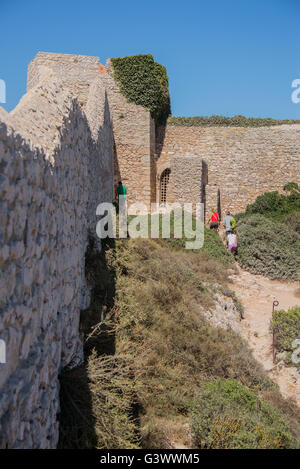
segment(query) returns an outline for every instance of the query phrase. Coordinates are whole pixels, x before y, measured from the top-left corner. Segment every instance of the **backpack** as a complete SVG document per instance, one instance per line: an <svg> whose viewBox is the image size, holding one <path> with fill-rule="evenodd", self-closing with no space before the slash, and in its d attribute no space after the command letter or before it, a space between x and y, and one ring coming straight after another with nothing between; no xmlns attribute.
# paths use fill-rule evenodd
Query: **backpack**
<svg viewBox="0 0 300 469"><path fill-rule="evenodd" d="M232 216L231 219L231 226L234 230L236 227L236 222L234 218Z"/></svg>

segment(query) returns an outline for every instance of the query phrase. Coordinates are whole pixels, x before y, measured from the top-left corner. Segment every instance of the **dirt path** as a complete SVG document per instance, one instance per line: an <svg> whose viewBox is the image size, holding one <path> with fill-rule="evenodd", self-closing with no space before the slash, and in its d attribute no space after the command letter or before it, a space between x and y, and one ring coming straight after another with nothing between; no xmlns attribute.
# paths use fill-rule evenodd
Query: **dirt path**
<svg viewBox="0 0 300 469"><path fill-rule="evenodd" d="M273 281L261 276L254 275L241 269L237 265L238 271L238 275L232 275L233 284L230 286L235 292L245 308L245 318L241 323L241 334L249 343L255 357L264 367L274 381L277 382L284 397L294 397L300 407L300 374L295 367L286 367L282 362L277 364L273 364L272 345L272 336L269 330L269 327L272 314L272 306L273 300L277 300L279 303L278 309L287 309L296 305L300 305L300 298L296 296L297 284L277 281Z"/></svg>
<svg viewBox="0 0 300 469"><path fill-rule="evenodd" d="M255 275L243 270L236 263L237 273L230 276L233 282L230 287L236 294L239 299L243 304L245 309L244 318L239 324L238 331L248 342L253 352L254 357L260 362L268 373L271 379L279 385L282 395L286 397L290 397L294 398L300 408L300 374L296 368L286 366L281 362L273 364L272 335L269 329L272 312L272 305L274 300L279 301L278 309L287 309L296 305L300 305L300 297L296 295L296 290L299 288L296 282L289 283L278 281L273 281L261 276ZM183 438L173 438L170 445L174 449L189 449L193 448L192 443L184 440Z"/></svg>

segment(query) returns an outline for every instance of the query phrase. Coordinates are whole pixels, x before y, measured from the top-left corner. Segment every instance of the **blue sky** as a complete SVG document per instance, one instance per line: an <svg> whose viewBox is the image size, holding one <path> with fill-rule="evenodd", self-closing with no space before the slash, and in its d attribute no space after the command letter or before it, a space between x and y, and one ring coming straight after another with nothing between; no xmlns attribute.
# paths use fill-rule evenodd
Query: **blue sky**
<svg viewBox="0 0 300 469"><path fill-rule="evenodd" d="M166 66L169 76L172 110L173 115L191 116L220 114L226 116L241 114L248 116L300 119L300 104L293 104L291 100L291 82L300 76L300 45L299 34L300 0L188 0L182 1L172 0L122 0L107 1L97 0L53 0L49 1L33 0L0 0L1 36L1 56L0 79L5 80L7 89L6 104L1 105L9 111L14 108L26 90L26 77L27 65L38 51L93 55L100 57L102 64L109 57L148 53L152 53L157 61Z"/></svg>

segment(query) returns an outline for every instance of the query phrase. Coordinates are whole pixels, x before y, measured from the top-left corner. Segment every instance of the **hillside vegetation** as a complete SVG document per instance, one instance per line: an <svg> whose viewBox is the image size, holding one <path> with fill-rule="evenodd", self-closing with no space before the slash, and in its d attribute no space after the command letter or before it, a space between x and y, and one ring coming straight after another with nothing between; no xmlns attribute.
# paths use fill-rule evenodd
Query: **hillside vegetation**
<svg viewBox="0 0 300 469"><path fill-rule="evenodd" d="M82 329L85 335L86 363L79 368L64 372L61 378L61 393L62 411L60 419L61 431L60 448L169 448L176 440L200 448L247 448L282 448L297 447L300 438L299 411L292 403L283 399L277 389L254 359L247 345L237 333L212 326L201 313L201 308L214 310L213 285L226 285L228 279L226 267L227 251L219 243L218 236L214 233L207 237L205 249L193 252L183 250L177 241L138 239L117 240L115 245L107 245L99 256L91 245L87 255L87 274L94 283L91 306L82 315ZM219 261L208 255L215 243L219 246ZM253 412L247 423L246 414Z"/></svg>
<svg viewBox="0 0 300 469"><path fill-rule="evenodd" d="M243 449L270 448L275 449L285 447L293 447L295 442L291 435L286 422L281 412L264 399L259 398L257 394L236 380L217 379L213 381L208 381L203 385L195 402L192 415L192 429L200 448L210 448L227 449L232 448Z"/></svg>
<svg viewBox="0 0 300 469"><path fill-rule="evenodd" d="M300 192L297 184L291 183L284 188L290 192L286 195L280 194L276 191L272 192L268 192L258 197L254 203L247 206L246 212L236 215L238 221L237 230L239 245L237 259L241 266L253 273L264 275L272 279L278 279L297 280L299 276L300 260Z"/></svg>
<svg viewBox="0 0 300 469"><path fill-rule="evenodd" d="M150 111L152 117L159 123L164 123L171 112L170 107L170 98L167 72L165 67L154 61L152 54L143 54L120 58L116 57L111 59L113 67L114 77L119 84L121 93L131 102L144 107Z"/></svg>
<svg viewBox="0 0 300 469"><path fill-rule="evenodd" d="M284 310L275 310L273 316L271 324L271 328L274 333L275 343L276 348L280 353L284 352L285 360L286 364L291 365L297 365L300 369L300 363L293 363L292 359L292 355L295 350L300 347L297 345L293 345L294 341L299 340L300 322L300 307L296 306L286 311ZM299 356L299 352L296 357L298 362Z"/></svg>
<svg viewBox="0 0 300 469"><path fill-rule="evenodd" d="M248 118L242 115L237 115L232 117L228 117L217 115L212 116L208 117L203 116L185 117L170 116L168 119L168 125L173 125L191 127L195 127L199 126L210 127L219 126L226 127L256 127L273 126L285 124L300 124L300 120L278 120L271 118Z"/></svg>

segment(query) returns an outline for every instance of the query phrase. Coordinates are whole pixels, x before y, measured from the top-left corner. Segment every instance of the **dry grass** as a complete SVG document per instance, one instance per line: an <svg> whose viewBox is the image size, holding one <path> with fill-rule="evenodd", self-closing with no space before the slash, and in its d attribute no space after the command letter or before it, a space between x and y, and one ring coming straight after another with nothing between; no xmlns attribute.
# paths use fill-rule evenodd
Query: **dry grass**
<svg viewBox="0 0 300 469"><path fill-rule="evenodd" d="M128 359L119 355L98 357L95 349L88 359L86 364L73 370L65 372L61 378L61 401L63 405L60 430L60 448L78 448L82 449L91 448L103 449L124 448L137 448L139 444L139 434L134 413L135 387Z"/></svg>
<svg viewBox="0 0 300 469"><path fill-rule="evenodd" d="M210 283L227 284L227 270L205 253L174 250L164 243L151 240L137 239L118 241L117 246L109 247L99 256L91 249L86 262L89 275L94 283L91 306L82 315L82 328L85 334L86 363L82 367L63 373L61 398L62 406L60 448L130 448L134 447L157 448L173 447L174 440L184 442L187 438L186 426L195 397L206 379L233 378L259 393L277 393L276 387L267 377L262 368L254 359L245 342L234 332L212 327L200 313L200 306L208 309L214 307L213 295L209 287ZM277 403L278 407L286 405L284 400ZM289 416L290 412L282 410Z"/></svg>
<svg viewBox="0 0 300 469"><path fill-rule="evenodd" d="M90 307L81 314L81 329L84 335L85 362L82 366L69 370L65 370L60 377L61 387L60 399L61 404L59 448L101 448L138 448L140 438L135 408L136 404L135 381L131 366L132 357L116 353L115 348L114 300L115 292L115 273L113 265L114 245L105 244L100 254L96 252L91 238L86 257L86 276L89 282L93 286Z"/></svg>
<svg viewBox="0 0 300 469"><path fill-rule="evenodd" d="M168 419L170 424L180 416L188 416L194 398L204 379L213 377L236 378L244 384L256 390L271 389L274 385L269 381L259 364L253 359L250 351L240 336L233 332L212 327L199 312L199 305L207 309L214 306L210 289L206 285L211 281L223 283L227 280L227 271L205 254L174 251L160 244L147 240L129 240L119 246L117 259L116 308L116 348L118 352L134 356L134 372L137 383L137 395L142 415L141 426L142 444L146 447L160 447L168 440L164 425L160 426L162 419Z"/></svg>
<svg viewBox="0 0 300 469"><path fill-rule="evenodd" d="M148 449L153 447L162 449L169 448L176 448L176 446L184 446L190 449L193 445L193 441L190 433L189 424L189 418L184 416L178 415L180 416L173 416L173 419L153 416L152 419L142 417L141 421L143 446Z"/></svg>

